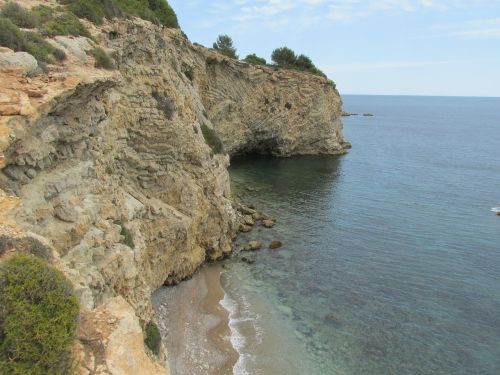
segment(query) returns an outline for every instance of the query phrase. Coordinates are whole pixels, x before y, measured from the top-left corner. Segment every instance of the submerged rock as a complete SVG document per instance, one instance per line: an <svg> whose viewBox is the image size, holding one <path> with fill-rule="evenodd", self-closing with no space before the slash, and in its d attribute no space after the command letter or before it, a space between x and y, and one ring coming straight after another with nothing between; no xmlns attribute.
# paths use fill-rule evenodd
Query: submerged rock
<svg viewBox="0 0 500 375"><path fill-rule="evenodd" d="M261 249L262 245L261 242L257 241L258 240L254 240L252 241L251 241L245 246L243 250L246 251L253 251Z"/></svg>
<svg viewBox="0 0 500 375"><path fill-rule="evenodd" d="M253 264L256 262L254 261L256 260L245 257L242 257L241 260L243 262L249 264Z"/></svg>
<svg viewBox="0 0 500 375"><path fill-rule="evenodd" d="M283 245L281 241L279 241L275 240L271 242L269 246L270 249L277 249L282 247Z"/></svg>
<svg viewBox="0 0 500 375"><path fill-rule="evenodd" d="M270 219L266 219L262 221L262 225L267 228L273 228L275 226L276 222L275 220Z"/></svg>

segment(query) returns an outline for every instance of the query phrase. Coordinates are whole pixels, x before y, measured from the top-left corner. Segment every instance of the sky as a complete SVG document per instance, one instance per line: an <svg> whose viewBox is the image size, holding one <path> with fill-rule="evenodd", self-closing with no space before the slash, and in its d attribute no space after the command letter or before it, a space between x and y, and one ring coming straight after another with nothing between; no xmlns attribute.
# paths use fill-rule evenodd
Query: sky
<svg viewBox="0 0 500 375"><path fill-rule="evenodd" d="M240 58L253 52L269 61L273 49L284 46L291 48L298 54L305 54L334 81L342 94L423 95L467 96L500 96L500 0L253 0L215 0L211 1L191 0L168 0L176 11L182 28L193 42L211 46L219 34L231 35Z"/></svg>

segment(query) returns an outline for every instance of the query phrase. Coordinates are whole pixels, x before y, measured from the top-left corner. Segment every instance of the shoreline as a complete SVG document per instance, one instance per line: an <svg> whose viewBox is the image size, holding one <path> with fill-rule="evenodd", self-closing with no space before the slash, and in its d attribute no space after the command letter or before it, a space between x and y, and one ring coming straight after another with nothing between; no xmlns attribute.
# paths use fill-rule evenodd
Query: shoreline
<svg viewBox="0 0 500 375"><path fill-rule="evenodd" d="M225 294L220 282L222 268L221 264L210 264L202 267L191 279L173 287L162 287L153 294L154 317L160 331L163 343L167 349L168 355L167 361L172 375L190 374L197 375L232 375L234 367L238 361L239 354L232 344L229 313L221 304Z"/></svg>

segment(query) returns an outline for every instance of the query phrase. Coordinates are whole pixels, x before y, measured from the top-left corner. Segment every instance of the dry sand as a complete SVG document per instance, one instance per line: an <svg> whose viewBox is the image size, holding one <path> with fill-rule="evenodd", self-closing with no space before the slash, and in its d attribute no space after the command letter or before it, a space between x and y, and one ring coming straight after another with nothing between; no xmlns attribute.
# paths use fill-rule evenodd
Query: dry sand
<svg viewBox="0 0 500 375"><path fill-rule="evenodd" d="M186 374L199 375L218 375L233 374L233 367L238 359L238 354L231 344L228 312L218 303L224 298L224 292L220 284L221 266L216 264L204 267L190 280L173 287L164 287L155 292L153 296L153 303L155 311L155 319L162 334L162 338L167 350L169 366L172 375L182 375Z"/></svg>

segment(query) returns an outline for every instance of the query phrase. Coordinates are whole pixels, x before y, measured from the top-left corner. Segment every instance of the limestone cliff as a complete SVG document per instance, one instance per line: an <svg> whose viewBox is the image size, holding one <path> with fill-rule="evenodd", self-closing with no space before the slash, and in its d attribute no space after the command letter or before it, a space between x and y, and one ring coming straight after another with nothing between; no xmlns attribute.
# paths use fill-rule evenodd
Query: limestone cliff
<svg viewBox="0 0 500 375"><path fill-rule="evenodd" d="M53 41L70 56L63 66L51 66L48 73L27 78L23 69L5 69L0 72L0 224L3 235L15 232L44 241L55 250L54 256L73 283L83 306L82 322L104 322L94 333L107 350L104 356L92 343L95 337L82 337L78 353L83 373L90 368L98 373L136 374L137 368L124 366L117 352L139 357L151 374L164 372L149 357L138 354L139 324L151 320L150 293L163 284L176 283L192 275L203 262L220 258L231 251L231 244L237 230L236 214L232 204L227 170L229 155L254 152L285 156L296 154L332 154L344 152L348 145L342 134L340 98L331 81L305 73L254 66L229 59L200 46L194 46L177 30L163 29L146 21L135 19L109 22L98 29L91 25L96 42L82 38L59 38ZM92 57L86 57L85 49L97 42L115 57L117 70L109 72L94 68ZM202 125L216 130L228 154L215 154L204 140ZM138 339L118 343L112 340L121 330Z"/></svg>

